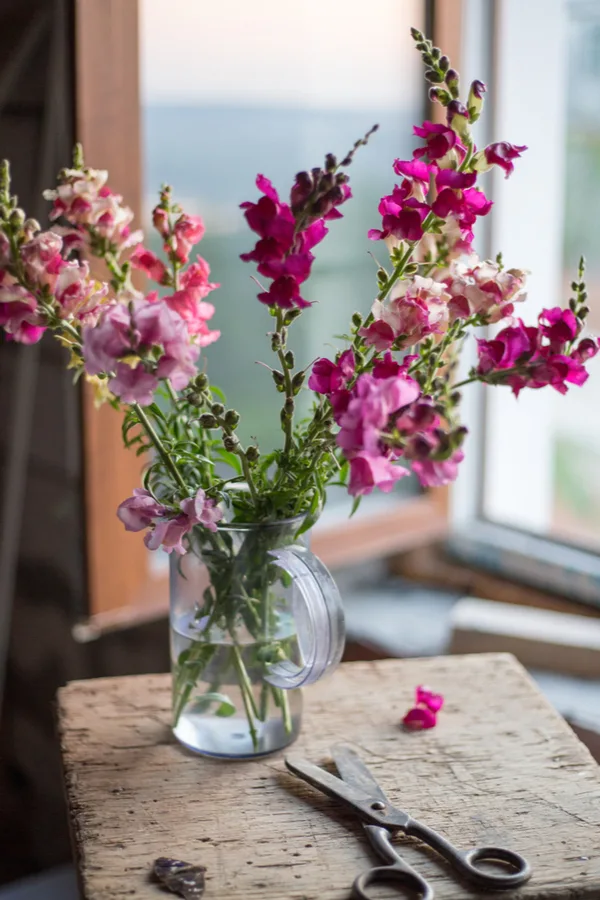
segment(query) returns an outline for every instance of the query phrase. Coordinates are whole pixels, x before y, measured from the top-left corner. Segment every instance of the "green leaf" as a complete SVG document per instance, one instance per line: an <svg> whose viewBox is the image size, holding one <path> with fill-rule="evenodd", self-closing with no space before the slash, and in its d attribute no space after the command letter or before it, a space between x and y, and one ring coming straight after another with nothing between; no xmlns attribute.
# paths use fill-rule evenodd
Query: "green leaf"
<svg viewBox="0 0 600 900"><path fill-rule="evenodd" d="M349 518L352 518L355 513L358 509L362 499L362 495L358 495L354 500L350 514Z"/></svg>
<svg viewBox="0 0 600 900"><path fill-rule="evenodd" d="M219 399L221 403L226 404L226 397L223 391L219 388L213 385L211 385L210 389L213 394Z"/></svg>
<svg viewBox="0 0 600 900"><path fill-rule="evenodd" d="M214 712L218 717L229 717L235 714L236 710L235 705L228 696L217 692L208 692L196 699L195 708L195 712L205 712L214 703L220 704Z"/></svg>
<svg viewBox="0 0 600 900"><path fill-rule="evenodd" d="M217 456L234 470L238 476L242 476L243 474L240 458L235 453L228 451L221 447L215 449L215 455Z"/></svg>

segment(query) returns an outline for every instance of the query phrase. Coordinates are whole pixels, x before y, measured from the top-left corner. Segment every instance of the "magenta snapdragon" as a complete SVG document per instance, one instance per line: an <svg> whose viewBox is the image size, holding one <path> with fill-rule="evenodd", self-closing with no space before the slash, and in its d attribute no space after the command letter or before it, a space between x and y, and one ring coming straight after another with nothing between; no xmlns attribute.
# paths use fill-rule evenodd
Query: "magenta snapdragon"
<svg viewBox="0 0 600 900"><path fill-rule="evenodd" d="M256 203L247 201L241 204L248 226L260 236L253 250L240 256L243 261L252 261L256 263L259 274L273 281L267 290L262 291L257 295L259 300L269 306L290 309L294 307L304 308L310 305L301 295L301 286L309 277L314 259L313 248L322 241L328 232L325 220L341 217L337 207L352 195L346 183L337 185L331 175L332 186L319 199L316 212L307 215L305 207L315 188L308 173L299 173L292 188L289 204L280 200L279 195L269 179L262 175L257 175L256 186L263 195Z"/></svg>
<svg viewBox="0 0 600 900"><path fill-rule="evenodd" d="M481 380L496 384L508 384L516 396L525 387L538 389L549 385L562 394L567 392L569 384L583 385L589 376L584 363L598 353L598 340L586 338L576 343L584 325L571 310L557 307L543 310L539 317L537 326L526 326L521 319L513 319L511 324L501 330L490 340L478 340L478 351L479 361L476 371Z"/></svg>

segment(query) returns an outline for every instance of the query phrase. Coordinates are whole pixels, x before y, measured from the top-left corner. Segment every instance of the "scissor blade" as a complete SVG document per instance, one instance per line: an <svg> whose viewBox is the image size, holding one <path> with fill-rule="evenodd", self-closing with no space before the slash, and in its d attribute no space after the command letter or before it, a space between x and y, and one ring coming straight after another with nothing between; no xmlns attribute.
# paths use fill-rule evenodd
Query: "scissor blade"
<svg viewBox="0 0 600 900"><path fill-rule="evenodd" d="M370 797L375 797L389 804L388 799L368 768L353 749L348 745L339 743L332 748L332 757L343 780L350 785L363 791Z"/></svg>
<svg viewBox="0 0 600 900"><path fill-rule="evenodd" d="M344 803L351 808L358 814L362 816L369 813L368 806L373 797L361 788L352 785L331 774L325 770L303 759L293 758L295 759L285 758L285 764L290 771L325 794ZM377 816L368 816L378 822Z"/></svg>

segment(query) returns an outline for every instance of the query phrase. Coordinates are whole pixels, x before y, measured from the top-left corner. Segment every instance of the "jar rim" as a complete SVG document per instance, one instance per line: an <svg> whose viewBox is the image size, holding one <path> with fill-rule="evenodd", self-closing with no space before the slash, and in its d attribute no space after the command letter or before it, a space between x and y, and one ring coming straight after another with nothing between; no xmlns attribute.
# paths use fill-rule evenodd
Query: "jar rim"
<svg viewBox="0 0 600 900"><path fill-rule="evenodd" d="M219 531L249 531L276 528L297 523L299 524L307 517L307 513L303 513L296 516L282 519L254 522L220 522L216 524Z"/></svg>

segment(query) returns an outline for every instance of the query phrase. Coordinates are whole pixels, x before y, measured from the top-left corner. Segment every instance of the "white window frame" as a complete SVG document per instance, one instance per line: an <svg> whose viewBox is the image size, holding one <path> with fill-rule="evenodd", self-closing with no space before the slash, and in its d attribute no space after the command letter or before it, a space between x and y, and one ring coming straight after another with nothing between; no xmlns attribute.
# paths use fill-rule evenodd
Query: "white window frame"
<svg viewBox="0 0 600 900"><path fill-rule="evenodd" d="M532 269L528 297L522 315L533 322L543 306L562 305L562 241L567 67L567 0L466 0L463 5L463 83L481 76L488 84L492 121L484 117L488 132L477 135L478 144L504 139L530 147L507 182L496 170L487 189L495 205L477 250L485 258L502 251L506 265ZM464 390L465 421L470 431L459 480L452 490L450 551L466 562L600 607L600 556L535 534L547 531L550 520L552 493L552 398L550 390L523 392L517 402L509 390L474 384ZM464 352L463 372L473 364L475 345L471 340Z"/></svg>

